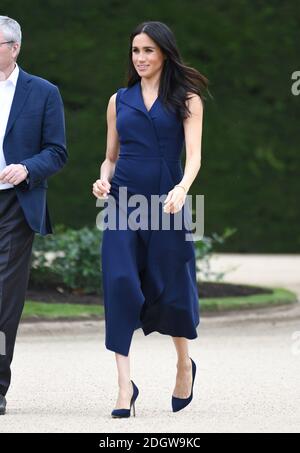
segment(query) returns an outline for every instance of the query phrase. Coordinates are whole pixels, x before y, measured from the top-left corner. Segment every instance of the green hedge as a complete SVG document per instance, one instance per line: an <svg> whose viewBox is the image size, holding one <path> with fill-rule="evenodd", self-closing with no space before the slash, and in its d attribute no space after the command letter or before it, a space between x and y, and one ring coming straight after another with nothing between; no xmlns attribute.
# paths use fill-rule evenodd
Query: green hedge
<svg viewBox="0 0 300 453"><path fill-rule="evenodd" d="M32 267L30 277L30 286L49 289L54 288L63 291L78 292L82 294L96 293L103 294L101 266L101 252L102 232L95 227L91 229L85 227L79 230L65 229L61 226L56 234L43 237L37 235L34 241ZM221 235L215 233L210 237L205 237L200 241L195 241L195 252L197 263L197 271L199 272L201 280L208 279L221 280L224 274L214 273L210 267L210 258L217 244L224 244L227 239L235 232L228 229Z"/></svg>
<svg viewBox="0 0 300 453"><path fill-rule="evenodd" d="M299 114L300 97L291 95L291 75L299 66L298 36L300 16L300 5L296 0L284 2L268 2L244 0L194 1L166 0L162 2L135 0L129 2L96 0L72 1L1 0L0 14L7 14L19 20L23 27L24 42L19 62L24 69L48 79L59 85L65 103L70 161L63 174L50 180L49 200L54 223L62 223L74 228L94 225L97 212L91 190L92 183L97 177L105 153L106 131L106 110L108 99L124 82L129 34L135 25L144 20L162 20L174 29L181 52L186 62L196 67L211 80L211 89L214 99L207 102L204 120L202 167L191 192L205 194L205 235L222 230L228 226L237 229L237 233L225 244L225 250L240 252L300 252L300 244L298 199L299 189L299 145L300 141Z"/></svg>

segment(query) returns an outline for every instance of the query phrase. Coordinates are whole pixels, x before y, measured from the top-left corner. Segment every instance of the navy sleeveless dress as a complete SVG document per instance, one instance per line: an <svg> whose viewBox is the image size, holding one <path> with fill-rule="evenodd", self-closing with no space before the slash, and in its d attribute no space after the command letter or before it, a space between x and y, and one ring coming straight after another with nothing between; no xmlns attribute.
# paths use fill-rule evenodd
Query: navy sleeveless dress
<svg viewBox="0 0 300 453"><path fill-rule="evenodd" d="M101 257L105 318L105 344L107 349L128 356L133 333L137 328L142 328L145 336L154 331L171 336L192 339L197 337L196 327L199 323L199 296L196 281L196 272L194 242L186 240L186 233L192 231L184 226L180 229L174 228L174 214L159 214L170 217L170 230L162 229L161 216L156 227L145 229L117 228L104 228L101 245ZM120 143L120 150L111 184L109 197L113 197L119 212L123 212L119 197L119 187L127 187L127 197L141 194L148 200L150 206L151 195L164 195L164 199L172 188L181 181L183 174L180 158L184 140L184 131L182 122L175 113L166 109L158 96L149 112L146 108L143 100L140 80L131 87L118 89L116 99L116 125ZM187 200L180 212L182 217L188 208ZM150 221L152 210L146 211ZM133 211L129 207L126 216ZM160 213L164 212L162 202Z"/></svg>

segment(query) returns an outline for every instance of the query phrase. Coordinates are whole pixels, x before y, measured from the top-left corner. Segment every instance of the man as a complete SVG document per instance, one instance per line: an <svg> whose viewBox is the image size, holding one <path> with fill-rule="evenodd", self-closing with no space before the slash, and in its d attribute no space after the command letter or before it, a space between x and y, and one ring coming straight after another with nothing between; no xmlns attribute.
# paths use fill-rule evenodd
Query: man
<svg viewBox="0 0 300 453"><path fill-rule="evenodd" d="M11 365L17 331L23 308L28 280L32 247L35 232L45 235L52 232L46 198L47 178L60 170L67 161L63 105L59 91L56 86L38 77L27 74L16 63L21 44L21 30L19 24L14 20L5 16L0 16L0 331L5 340L5 354L0 354L0 414L5 414L6 406L6 396L11 380Z"/></svg>

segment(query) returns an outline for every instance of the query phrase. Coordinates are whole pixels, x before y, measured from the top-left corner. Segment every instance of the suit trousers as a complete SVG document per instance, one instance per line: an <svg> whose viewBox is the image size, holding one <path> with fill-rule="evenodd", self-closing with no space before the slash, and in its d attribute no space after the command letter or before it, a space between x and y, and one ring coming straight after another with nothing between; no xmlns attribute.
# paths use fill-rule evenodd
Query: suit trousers
<svg viewBox="0 0 300 453"><path fill-rule="evenodd" d="M11 366L18 327L24 306L26 289L28 283L34 231L29 227L19 203L15 189L0 190L0 328L1 338L5 345L4 350L5 354L0 353L0 394L5 395L10 385L11 379Z"/></svg>

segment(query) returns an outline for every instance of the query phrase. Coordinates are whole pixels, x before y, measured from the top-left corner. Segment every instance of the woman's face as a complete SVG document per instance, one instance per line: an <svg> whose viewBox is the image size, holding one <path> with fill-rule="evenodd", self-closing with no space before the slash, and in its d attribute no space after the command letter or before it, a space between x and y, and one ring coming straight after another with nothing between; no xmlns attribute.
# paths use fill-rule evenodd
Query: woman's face
<svg viewBox="0 0 300 453"><path fill-rule="evenodd" d="M140 77L150 78L161 72L163 67L164 61L164 56L162 52L156 43L145 33L140 33L134 37L132 44L132 61L135 68Z"/></svg>

